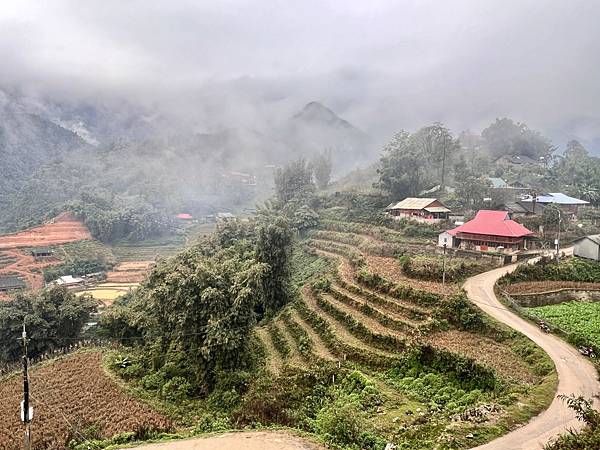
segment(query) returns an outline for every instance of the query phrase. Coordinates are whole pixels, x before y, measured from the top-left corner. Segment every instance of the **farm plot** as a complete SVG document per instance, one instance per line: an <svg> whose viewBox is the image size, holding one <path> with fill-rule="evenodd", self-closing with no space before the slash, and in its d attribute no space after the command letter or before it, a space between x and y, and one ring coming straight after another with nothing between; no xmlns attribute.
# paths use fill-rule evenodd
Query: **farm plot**
<svg viewBox="0 0 600 450"><path fill-rule="evenodd" d="M77 295L81 295L88 294L92 296L97 300L101 301L105 306L109 306L119 297L128 293L139 285L138 283L109 283L101 283L84 291L78 292Z"/></svg>
<svg viewBox="0 0 600 450"><path fill-rule="evenodd" d="M128 262L123 262L119 264L111 271L107 272L106 282L114 283L140 283L143 279L145 275L151 268L154 264L154 261L130 261Z"/></svg>
<svg viewBox="0 0 600 450"><path fill-rule="evenodd" d="M546 281L533 281L513 283L506 286L506 291L511 294L530 294L551 292L563 289L600 290L600 283L571 281L554 281L548 280Z"/></svg>
<svg viewBox="0 0 600 450"><path fill-rule="evenodd" d="M577 341L588 343L594 346L595 348L600 349L600 303L593 303L573 301L554 305L542 306L528 309L538 316L567 333L576 337Z"/></svg>
<svg viewBox="0 0 600 450"><path fill-rule="evenodd" d="M5 249L29 247L57 245L75 241L91 239L91 234L85 225L81 222L77 220L69 213L63 213L48 223L20 232L0 236L0 249Z"/></svg>
<svg viewBox="0 0 600 450"><path fill-rule="evenodd" d="M59 449L68 448L71 440L91 439L108 438L122 432L131 432L142 438L154 431L170 431L173 427L171 421L139 401L126 395L112 379L104 373L102 366L102 354L98 352L84 352L68 356L62 359L36 367L30 372L31 384L31 401L35 411L32 426L32 448L37 449ZM21 379L18 375L0 382L0 450L12 450L22 447L22 426L17 413L21 396Z"/></svg>
<svg viewBox="0 0 600 450"><path fill-rule="evenodd" d="M330 367L332 363L341 370L357 369L377 380L377 388L384 394L376 414L366 414L367 418L389 442L411 443L407 448L437 448L443 436L452 436L454 448L467 448L485 441L541 410L552 400L555 380L552 365L542 351L522 337L508 335L497 329L485 329L486 325L471 329L460 324L462 319L476 314L468 302L461 304L458 283L449 283L442 289L441 283L411 279L406 276L395 258L379 256L382 243L370 236L367 241L347 235L319 233L306 242L305 253L330 262L324 265L311 264L301 268L303 280L314 280L300 289L300 298L281 312L279 316L256 330L263 345L268 373L285 380L295 370L311 371L313 367ZM479 410L494 412L480 417ZM497 391L497 386L504 386L507 391ZM420 417L410 417L417 410ZM370 254L369 249L376 251L379 255ZM471 433L477 437L463 438Z"/></svg>

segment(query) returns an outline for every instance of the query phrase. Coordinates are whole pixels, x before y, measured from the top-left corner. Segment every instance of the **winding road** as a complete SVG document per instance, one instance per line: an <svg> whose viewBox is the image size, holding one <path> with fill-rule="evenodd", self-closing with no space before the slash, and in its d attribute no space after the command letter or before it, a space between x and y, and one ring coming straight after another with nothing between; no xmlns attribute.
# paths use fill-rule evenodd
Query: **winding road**
<svg viewBox="0 0 600 450"><path fill-rule="evenodd" d="M465 282L464 287L470 300L486 313L514 329L524 334L538 345L550 356L556 367L559 380L557 394L573 394L591 398L600 392L600 383L594 366L573 347L556 336L542 332L539 327L521 318L502 305L494 293L494 285L501 276L514 270L518 264L514 264L480 274L470 278ZM487 444L476 447L477 450L541 450L549 439L570 429L580 429L583 425L576 418L574 413L560 399L555 398L548 409L538 415L525 425ZM567 253L570 249L565 249Z"/></svg>

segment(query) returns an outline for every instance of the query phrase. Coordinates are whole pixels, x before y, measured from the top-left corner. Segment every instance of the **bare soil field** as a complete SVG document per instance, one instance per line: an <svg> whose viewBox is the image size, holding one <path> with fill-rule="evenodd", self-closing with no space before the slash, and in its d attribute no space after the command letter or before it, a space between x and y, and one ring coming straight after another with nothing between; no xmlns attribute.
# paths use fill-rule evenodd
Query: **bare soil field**
<svg viewBox="0 0 600 450"><path fill-rule="evenodd" d="M426 342L438 348L442 348L451 352L472 358L479 363L495 370L504 378L515 380L527 383L532 383L536 380L531 371L519 356L512 352L508 347L488 338L473 333L456 330L451 330L435 333L425 338Z"/></svg>
<svg viewBox="0 0 600 450"><path fill-rule="evenodd" d="M0 236L0 249L5 249L54 245L83 240L91 239L91 234L85 225L81 222L75 219L71 213L62 213L50 222L46 224L16 233Z"/></svg>
<svg viewBox="0 0 600 450"><path fill-rule="evenodd" d="M0 250L0 256L4 257L13 261L0 269L0 276L5 275L15 275L24 280L30 289L35 290L41 289L44 285L44 280L41 270L46 267L60 263L60 260L54 258L41 261L37 260L32 256L19 249L12 249L8 250ZM0 300L6 300L10 297L4 293L0 293Z"/></svg>
<svg viewBox="0 0 600 450"><path fill-rule="evenodd" d="M403 273L399 263L395 258L384 257L364 254L370 268L376 273L383 277L393 280L398 283L409 285L415 288L439 294L450 294L457 293L460 289L458 285L454 283L448 282L444 285L440 282L421 280L408 277Z"/></svg>
<svg viewBox="0 0 600 450"><path fill-rule="evenodd" d="M62 213L49 223L16 233L0 236L0 256L5 262L0 269L0 275L16 275L25 281L31 290L37 290L42 288L44 284L42 269L49 266L59 264L61 259L55 257L51 258L37 259L30 255L26 248L40 246L50 246L83 240L92 239L89 231L82 222L78 221L69 213ZM0 293L0 300L5 300L10 297L6 294Z"/></svg>
<svg viewBox="0 0 600 450"><path fill-rule="evenodd" d="M145 275L151 268L154 264L154 261L131 261L118 264L113 271L108 272L106 280L107 282L116 283L139 283L143 280Z"/></svg>
<svg viewBox="0 0 600 450"><path fill-rule="evenodd" d="M58 449L67 448L70 440L81 437L77 434L93 426L97 438L107 438L122 432L139 432L145 429L170 430L174 427L169 420L146 405L124 393L112 379L106 375L102 366L102 353L93 351L74 354L34 368L30 373L31 385L31 400L34 411L34 422L32 422L32 447L37 449L46 448ZM0 450L13 450L22 447L22 432L23 428L18 415L22 378L18 376L13 377L0 382Z"/></svg>
<svg viewBox="0 0 600 450"><path fill-rule="evenodd" d="M565 281L532 281L530 282L522 282L511 284L506 287L506 291L511 294L525 294L542 293L554 291L562 289L600 290L600 283Z"/></svg>

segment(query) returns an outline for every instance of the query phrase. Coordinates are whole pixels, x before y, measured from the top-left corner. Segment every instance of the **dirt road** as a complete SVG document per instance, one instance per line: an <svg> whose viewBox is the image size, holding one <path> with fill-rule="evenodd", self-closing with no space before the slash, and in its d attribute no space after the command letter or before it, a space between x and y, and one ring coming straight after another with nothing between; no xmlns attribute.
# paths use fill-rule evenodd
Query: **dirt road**
<svg viewBox="0 0 600 450"><path fill-rule="evenodd" d="M468 279L464 286L471 301L489 315L527 336L542 348L555 363L559 379L557 394L574 394L590 398L594 395L600 393L600 385L596 371L592 364L574 348L556 336L542 332L536 325L522 319L502 305L494 294L494 284L499 277L515 269L517 265L511 265L487 272ZM549 439L570 429L579 429L582 425L560 399L555 398L548 409L540 414L525 425L487 444L477 447L477 450L535 450L542 449Z"/></svg>
<svg viewBox="0 0 600 450"><path fill-rule="evenodd" d="M136 447L137 450L324 450L325 448L310 441L299 437L291 433L283 431L254 431L250 432L235 432L201 438L176 441L158 444L153 444Z"/></svg>

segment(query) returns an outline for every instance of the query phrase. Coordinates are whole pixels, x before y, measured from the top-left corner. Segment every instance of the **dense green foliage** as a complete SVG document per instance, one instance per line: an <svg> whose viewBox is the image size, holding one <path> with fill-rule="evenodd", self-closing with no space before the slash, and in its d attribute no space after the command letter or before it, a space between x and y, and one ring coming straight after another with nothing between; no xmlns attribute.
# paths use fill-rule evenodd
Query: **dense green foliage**
<svg viewBox="0 0 600 450"><path fill-rule="evenodd" d="M557 184L565 186L571 195L576 195L585 200L597 206L600 201L600 158L590 155L588 151L577 141L570 141L562 156L551 170L551 175L557 182Z"/></svg>
<svg viewBox="0 0 600 450"><path fill-rule="evenodd" d="M508 274L501 278L500 283L512 283L528 281L541 281L545 280L560 281L597 282L600 278L600 263L590 260L576 257L564 260L557 264L554 259L548 258L544 258L534 264L522 264L518 266L516 270Z"/></svg>
<svg viewBox="0 0 600 450"><path fill-rule="evenodd" d="M262 292L263 298L262 303L265 315L272 315L284 305L289 300L289 283L291 274L290 267L290 262L292 247L292 237L291 230L287 222L284 219L280 218L273 222L259 227L256 239L256 260L267 265L264 273L262 277Z"/></svg>
<svg viewBox="0 0 600 450"><path fill-rule="evenodd" d="M454 156L459 147L458 141L452 137L449 130L437 123L431 126L424 127L412 135L405 131L401 131L395 134L390 142L385 146L381 160L381 166L378 171L380 178L377 186L390 194L392 198L416 197L423 190L437 183L443 187L447 181L447 171Z"/></svg>
<svg viewBox="0 0 600 450"><path fill-rule="evenodd" d="M146 388L163 392L163 397L192 394L207 394L213 389L219 373L240 370L248 366L251 353L249 349L252 327L266 314L272 314L289 300L289 261L291 250L291 232L286 221L280 218L271 218L270 223L253 223L229 222L220 226L215 236L209 238L169 259L160 261L148 276L128 306L119 304L102 319L103 332L118 338L138 336L148 364L144 366L142 382Z"/></svg>
<svg viewBox="0 0 600 450"><path fill-rule="evenodd" d="M0 302L0 358L0 364L16 361L22 355L22 344L19 340L24 323L26 327L29 341L28 347L29 356L34 358L46 352L71 345L80 337L84 326L89 320L92 313L96 312L97 303L93 298L86 296L77 297L64 287L55 287L41 291L39 294L18 294L13 301Z"/></svg>
<svg viewBox="0 0 600 450"><path fill-rule="evenodd" d="M64 275L80 276L93 273L104 272L111 268L110 264L104 260L100 259L71 259L68 261L60 264L47 267L43 269L44 276L44 280L48 282L52 281Z"/></svg>
<svg viewBox="0 0 600 450"><path fill-rule="evenodd" d="M85 223L94 237L102 241L111 242L122 239L134 241L139 241L161 235L172 228L172 221L165 211L161 211L147 201L141 196L131 196L127 197L113 195L106 192L100 194L81 194L78 199L65 206Z"/></svg>
<svg viewBox="0 0 600 450"><path fill-rule="evenodd" d="M275 186L275 193L277 201L283 206L287 205L290 202L301 201L309 197L314 193L315 187L313 180L313 171L309 164L303 159L299 159L278 170L274 178Z"/></svg>

